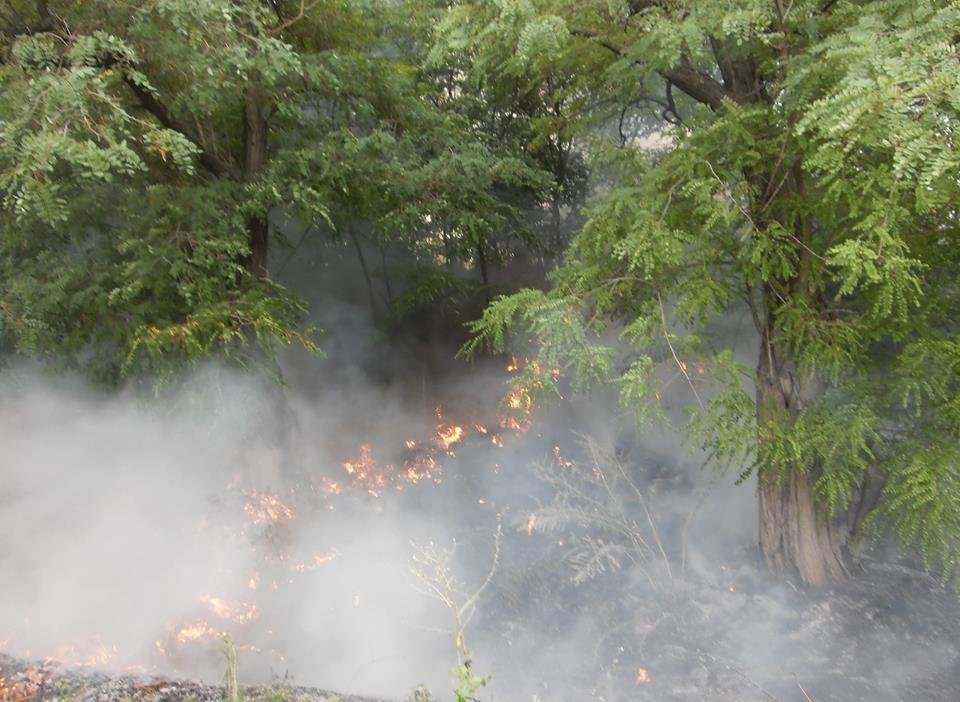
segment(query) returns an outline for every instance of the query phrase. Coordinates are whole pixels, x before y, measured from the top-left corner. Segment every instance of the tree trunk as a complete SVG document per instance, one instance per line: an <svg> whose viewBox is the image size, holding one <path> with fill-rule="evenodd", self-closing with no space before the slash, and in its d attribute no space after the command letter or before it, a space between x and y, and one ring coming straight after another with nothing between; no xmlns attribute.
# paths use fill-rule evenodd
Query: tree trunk
<svg viewBox="0 0 960 702"><path fill-rule="evenodd" d="M264 106L255 91L249 90L245 98L243 129L244 155L244 178L249 181L254 180L260 173L267 159L268 124ZM244 263L248 271L260 277L267 277L269 234L269 227L266 213L250 214L246 222L250 252Z"/></svg>
<svg viewBox="0 0 960 702"><path fill-rule="evenodd" d="M797 577L803 584L820 585L845 579L846 572L830 520L814 498L811 475L793 468L782 479L771 471L760 477L759 496L760 517L759 534L760 549L765 563L772 571Z"/></svg>
<svg viewBox="0 0 960 702"><path fill-rule="evenodd" d="M372 318L376 320L378 312L376 298L370 273L366 261L361 243L352 223L347 225L347 230L357 253L359 262L365 282L369 300Z"/></svg>
<svg viewBox="0 0 960 702"><path fill-rule="evenodd" d="M819 466L792 466L763 466L759 476L759 545L764 562L772 571L794 577L804 584L822 585L844 579L847 572L840 553L839 540L829 514L815 498L813 486L819 472ZM804 380L793 366L785 361L783 351L770 341L770 331L763 337L758 370L757 395L757 422L761 429L769 422L792 420L823 392L816 380Z"/></svg>
<svg viewBox="0 0 960 702"><path fill-rule="evenodd" d="M482 281L485 287L489 285L489 281L488 266L485 249L484 241L481 237L476 244L477 257Z"/></svg>

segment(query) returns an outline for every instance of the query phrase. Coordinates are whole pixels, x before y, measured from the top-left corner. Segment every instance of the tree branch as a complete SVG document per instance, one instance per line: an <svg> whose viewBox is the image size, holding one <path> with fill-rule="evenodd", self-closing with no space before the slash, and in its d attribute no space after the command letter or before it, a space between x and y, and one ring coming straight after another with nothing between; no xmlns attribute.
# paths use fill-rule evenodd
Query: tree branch
<svg viewBox="0 0 960 702"><path fill-rule="evenodd" d="M0 29L3 32L12 36L21 35L33 35L52 31L55 27L54 18L48 7L48 0L37 0L36 5L37 22L28 22L9 1L5 3L9 9L9 14L5 13L1 15L5 22L5 26Z"/></svg>
<svg viewBox="0 0 960 702"><path fill-rule="evenodd" d="M281 22L282 23L266 31L268 36L275 36L304 18L307 12L318 4L321 0L315 0L306 6L306 0L300 0L299 12L293 17Z"/></svg>
<svg viewBox="0 0 960 702"><path fill-rule="evenodd" d="M657 71L661 76L695 100L715 110L720 108L725 98L734 99L733 95L725 89L723 85L708 75L698 70L684 60L679 64L669 69ZM624 56L624 50L593 31L577 29L570 29L571 35L589 39L618 56ZM634 64L641 65L639 61L634 60Z"/></svg>
<svg viewBox="0 0 960 702"><path fill-rule="evenodd" d="M161 125L179 133L188 139L200 149L199 158L201 165L213 175L220 178L231 176L233 169L231 165L205 147L200 138L193 133L191 129L177 119L167 107L155 95L124 72L124 82L135 96L141 107L154 116Z"/></svg>
<svg viewBox="0 0 960 702"><path fill-rule="evenodd" d="M720 109L725 98L734 99L720 83L689 65L681 65L664 71L660 71L661 75L689 96L714 110Z"/></svg>

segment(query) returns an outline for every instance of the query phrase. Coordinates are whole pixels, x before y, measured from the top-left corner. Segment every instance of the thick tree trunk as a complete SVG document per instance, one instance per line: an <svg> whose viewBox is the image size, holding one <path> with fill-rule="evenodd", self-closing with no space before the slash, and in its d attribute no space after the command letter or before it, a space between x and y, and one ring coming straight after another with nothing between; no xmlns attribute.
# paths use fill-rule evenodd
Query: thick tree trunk
<svg viewBox="0 0 960 702"><path fill-rule="evenodd" d="M791 466L764 466L759 477L759 545L764 562L772 571L794 577L806 585L821 585L842 580L847 572L841 557L838 538L829 514L815 498L813 486L819 471L819 466ZM823 391L815 381L803 379L785 359L783 352L770 342L769 332L763 339L758 370L757 397L757 420L761 430L766 422L791 421Z"/></svg>
<svg viewBox="0 0 960 702"><path fill-rule="evenodd" d="M829 516L824 514L814 497L811 475L793 468L782 479L770 472L760 477L759 496L760 517L759 534L760 549L765 563L771 570L798 578L804 584L821 585L842 580L846 574Z"/></svg>
<svg viewBox="0 0 960 702"><path fill-rule="evenodd" d="M244 108L243 132L244 152L244 177L248 180L254 180L260 173L267 160L268 125L264 107L256 92L251 90L247 92ZM246 221L249 240L250 252L244 263L247 270L260 277L267 277L269 234L268 216L264 213L250 215Z"/></svg>

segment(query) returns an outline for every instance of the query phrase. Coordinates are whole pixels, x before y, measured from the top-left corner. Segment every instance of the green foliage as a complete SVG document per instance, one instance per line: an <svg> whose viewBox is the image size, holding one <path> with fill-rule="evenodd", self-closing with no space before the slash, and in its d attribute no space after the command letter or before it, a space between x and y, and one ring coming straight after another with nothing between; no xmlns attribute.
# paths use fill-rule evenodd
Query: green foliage
<svg viewBox="0 0 960 702"><path fill-rule="evenodd" d="M433 267L419 266L402 271L404 275L403 292L392 301L392 314L396 323L400 323L415 312L426 307L451 315L458 319L462 311L468 308L470 301L477 299L479 286L476 282L447 271Z"/></svg>
<svg viewBox="0 0 960 702"><path fill-rule="evenodd" d="M534 2L464 3L450 13L461 44L498 33L511 51L525 67L549 62L588 97L577 102L566 123L591 145L591 166L608 180L585 210L586 220L546 292L527 290L496 300L474 327L468 353L485 344L502 351L510 331L539 350L540 360L591 381L618 382L623 402L644 419L663 416L657 407L667 391L678 390L690 400L691 435L721 464L733 462L768 475L808 472L824 512L842 512L858 493L869 470L881 473L887 482L870 522L879 531L889 527L929 565L953 576L960 558L960 523L957 519L958 433L956 319L960 255L955 204L959 199L957 126L960 89L957 70L960 4L938 0L783 4L757 1L678 3L577 3L543 0ZM623 132L623 115L659 79L673 90L658 98L673 124L663 126L656 148L646 148ZM761 340L757 370L740 366L727 321L748 316ZM591 134L598 125L620 124L618 144ZM754 401L756 385L768 388L764 407ZM481 53L474 61L488 65L493 59ZM503 58L499 70L516 70Z"/></svg>
<svg viewBox="0 0 960 702"><path fill-rule="evenodd" d="M393 240L426 264L494 265L529 245L533 235L524 211L544 199L553 179L543 164L480 119L485 99L475 90L455 87L448 71L425 67L425 49L441 8L434 3L314 2L302 13L297 2L151 0L132 8L115 0L18 4L0 18L0 328L2 346L61 366L83 368L101 380L116 383L133 376L167 377L185 365L212 355L260 365L277 345L297 344L316 350L302 302L263 275L264 245L256 231L282 239L270 222L292 215L316 233L341 234L356 222L368 223L378 241ZM406 311L438 291L439 272L430 284L417 284L397 302ZM266 143L257 144L251 120L258 121Z"/></svg>
<svg viewBox="0 0 960 702"><path fill-rule="evenodd" d="M467 659L462 663L453 669L452 673L454 684L454 698L456 702L479 702L475 695L488 684L491 676L478 676L472 670L472 664L471 660Z"/></svg>
<svg viewBox="0 0 960 702"><path fill-rule="evenodd" d="M641 421L667 419L661 401L669 392L688 399L691 437L721 463L780 477L794 471L810 475L824 512L841 512L872 473L886 481L871 522L877 533L890 528L928 563L952 575L960 558L956 456L960 427L956 310L960 308L958 226L958 3L950 0L613 2L558 0L313 2L303 11L295 0L169 0L30 3L14 0L0 20L0 347L85 371L108 383L142 375L163 379L211 354L248 364L264 362L279 344L315 348L302 303L266 276L264 238L283 238L271 224L283 215L336 239L360 222L373 241L401 247L411 261L406 289L394 299L395 321L441 299L458 307L489 291L489 268L521 256L553 268L550 288L497 297L475 324L464 353L522 347L537 351L513 388L526 403L556 392L561 374L577 384L612 383ZM757 358L745 367L729 321L742 317L760 339ZM482 287L446 273L478 270ZM584 207L588 172L597 184Z"/></svg>

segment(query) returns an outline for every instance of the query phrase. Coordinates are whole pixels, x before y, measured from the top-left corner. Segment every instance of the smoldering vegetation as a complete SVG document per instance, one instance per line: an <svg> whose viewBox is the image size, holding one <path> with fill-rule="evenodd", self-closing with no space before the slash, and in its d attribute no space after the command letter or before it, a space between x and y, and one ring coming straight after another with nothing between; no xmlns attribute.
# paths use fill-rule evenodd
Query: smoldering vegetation
<svg viewBox="0 0 960 702"><path fill-rule="evenodd" d="M448 700L459 635L474 672L493 677L476 696L485 700L951 700L960 686L960 613L955 594L910 568L864 557L864 573L837 590L804 592L764 577L755 561L756 510L752 485L734 486L735 476L704 468L704 458L667 428L639 433L606 392L566 399L520 419L501 404L519 359L451 360L456 347L442 325L398 338L367 322L365 292L344 296L354 271L339 259L318 261L302 255L306 268L288 272L292 282L323 269L329 292L340 288L338 303L322 305L326 358L283 357L285 388L224 367L204 366L156 397L99 392L78 380L17 366L4 373L0 405L0 522L7 537L0 549L0 570L5 574L0 607L0 648L15 656L109 671L221 680L226 646L236 649L242 683L315 685L348 693L403 700L421 685Z"/></svg>

